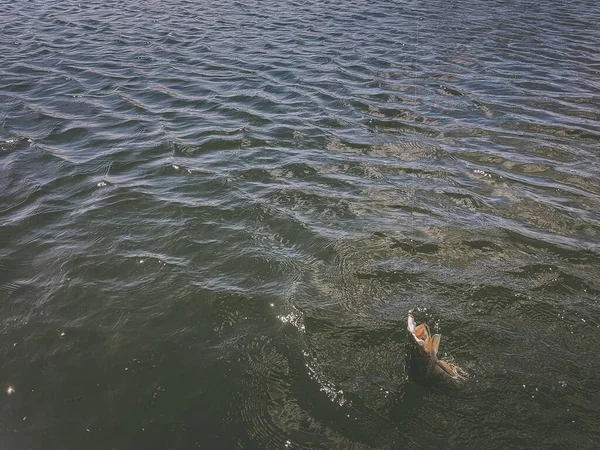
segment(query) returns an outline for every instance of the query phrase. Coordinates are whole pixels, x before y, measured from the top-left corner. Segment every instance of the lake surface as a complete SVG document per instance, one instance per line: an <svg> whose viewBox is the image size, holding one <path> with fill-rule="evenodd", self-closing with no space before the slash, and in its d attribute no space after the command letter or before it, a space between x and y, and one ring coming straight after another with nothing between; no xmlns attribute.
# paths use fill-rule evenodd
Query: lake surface
<svg viewBox="0 0 600 450"><path fill-rule="evenodd" d="M600 8L597 0L347 1L48 1L0 0L0 448L5 449L282 449L515 448L592 448L600 438ZM465 388L451 391L419 386L405 376L406 314L413 307L416 317L443 335L440 351L469 374Z"/></svg>

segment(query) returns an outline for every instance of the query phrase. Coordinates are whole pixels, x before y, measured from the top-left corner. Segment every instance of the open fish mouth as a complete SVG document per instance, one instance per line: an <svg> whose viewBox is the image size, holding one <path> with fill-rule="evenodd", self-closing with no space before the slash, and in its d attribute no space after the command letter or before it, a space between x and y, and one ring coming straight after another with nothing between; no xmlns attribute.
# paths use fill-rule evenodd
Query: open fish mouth
<svg viewBox="0 0 600 450"><path fill-rule="evenodd" d="M450 362L439 359L438 352L441 339L441 334L437 334L431 335L428 325L424 323L417 325L414 319L412 312L409 312L407 322L407 329L410 341L406 356L406 366L409 377L421 382L427 382L440 380L449 382L457 386L461 386L466 379L464 372L456 365Z"/></svg>
<svg viewBox="0 0 600 450"><path fill-rule="evenodd" d="M429 327L425 324L420 324L417 328L412 312L409 312L408 317L408 323L407 328L409 332L409 336L416 345L424 351L425 351L426 340L430 334Z"/></svg>

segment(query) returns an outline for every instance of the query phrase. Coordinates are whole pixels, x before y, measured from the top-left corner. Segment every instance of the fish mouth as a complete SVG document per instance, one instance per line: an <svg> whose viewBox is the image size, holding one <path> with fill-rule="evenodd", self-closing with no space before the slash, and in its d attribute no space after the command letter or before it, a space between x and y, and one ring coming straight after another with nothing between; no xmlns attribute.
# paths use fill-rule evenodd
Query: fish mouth
<svg viewBox="0 0 600 450"><path fill-rule="evenodd" d="M407 326L409 337L413 343L417 345L420 350L425 354L429 353L426 349L428 338L431 336L429 328L426 324L421 324L417 326L414 320L414 316L411 311L408 315Z"/></svg>

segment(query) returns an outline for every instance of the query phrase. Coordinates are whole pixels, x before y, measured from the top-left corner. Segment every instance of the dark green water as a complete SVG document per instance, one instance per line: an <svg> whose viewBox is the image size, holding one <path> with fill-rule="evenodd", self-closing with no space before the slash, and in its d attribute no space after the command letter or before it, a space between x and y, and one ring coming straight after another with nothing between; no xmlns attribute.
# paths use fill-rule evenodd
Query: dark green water
<svg viewBox="0 0 600 450"><path fill-rule="evenodd" d="M596 1L279 1L0 1L0 421L0 448L9 449L562 448L595 448L600 438L600 355L600 7ZM457 392L423 388L407 380L404 371L405 317L410 307L443 336L441 350L469 374L467 385Z"/></svg>

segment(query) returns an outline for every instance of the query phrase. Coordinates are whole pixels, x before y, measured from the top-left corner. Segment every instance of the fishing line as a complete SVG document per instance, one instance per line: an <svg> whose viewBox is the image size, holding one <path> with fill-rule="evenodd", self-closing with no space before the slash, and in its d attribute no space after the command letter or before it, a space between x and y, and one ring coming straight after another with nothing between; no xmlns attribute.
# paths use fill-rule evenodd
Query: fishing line
<svg viewBox="0 0 600 450"><path fill-rule="evenodd" d="M417 11L416 24L416 36L415 49L413 53L413 70L415 71L413 77L413 91L414 103L416 106L417 92L418 70L417 63L418 65L419 40L420 25L419 23L421 19ZM409 237L411 248L411 254L414 254L415 250L415 240L413 239L414 233L414 206L416 194L416 185L414 185L412 189L408 189L410 197L410 214ZM415 176L413 172L413 179ZM414 112L415 116L416 112Z"/></svg>
<svg viewBox="0 0 600 450"><path fill-rule="evenodd" d="M403 187L390 180L386 176L382 176L382 180L386 183L394 187L400 191L404 190L407 192L410 199L410 217L408 239L410 243L411 252L414 256L415 250L415 240L413 239L414 233L414 214L416 191L416 185L411 188L405 186ZM417 14L416 21L416 33L415 48L412 57L412 61L414 73L411 77L413 81L413 92L414 102L416 105L417 93L418 69L417 65L418 61L420 25L419 23L422 17ZM413 171L412 177L417 178ZM416 115L416 111L412 113Z"/></svg>
<svg viewBox="0 0 600 450"><path fill-rule="evenodd" d="M418 72L417 65L418 63L419 39L420 24L419 23L421 18L417 15L416 46L415 51L413 54L413 63L415 72L413 85L414 89L414 97L416 102L417 94L417 84ZM414 254L415 249L415 245L413 237L414 235L414 205L416 194L416 182L413 187L411 198L410 233L411 253Z"/></svg>

